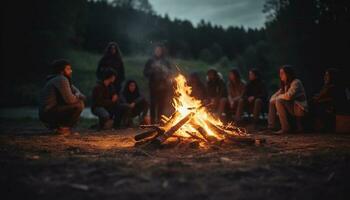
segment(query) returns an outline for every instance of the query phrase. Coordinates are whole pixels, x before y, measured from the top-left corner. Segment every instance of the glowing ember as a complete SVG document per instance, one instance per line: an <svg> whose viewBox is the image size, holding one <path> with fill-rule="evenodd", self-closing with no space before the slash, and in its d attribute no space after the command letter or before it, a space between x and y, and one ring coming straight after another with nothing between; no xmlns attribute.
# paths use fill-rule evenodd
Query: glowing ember
<svg viewBox="0 0 350 200"><path fill-rule="evenodd" d="M173 99L173 106L175 110L174 114L170 117L162 116L162 124L160 127L166 132L171 132L174 127L179 126L171 136L183 137L190 138L197 140L209 142L213 139L218 141L230 136L243 136L247 135L244 129L240 129L232 124L223 125L225 124L218 118L210 113L202 103L201 101L191 96L191 92L192 88L188 86L185 77L180 73L175 79L176 84L175 87L175 95Z"/></svg>

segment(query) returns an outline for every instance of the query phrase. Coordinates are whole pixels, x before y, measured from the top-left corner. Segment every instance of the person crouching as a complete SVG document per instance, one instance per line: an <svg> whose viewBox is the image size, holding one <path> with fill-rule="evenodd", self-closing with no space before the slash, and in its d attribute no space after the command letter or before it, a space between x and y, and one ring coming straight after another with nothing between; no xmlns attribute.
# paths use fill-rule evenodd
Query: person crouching
<svg viewBox="0 0 350 200"><path fill-rule="evenodd" d="M148 114L149 106L149 105L145 98L140 92L137 83L133 80L129 80L125 85L121 96L123 104L126 108L125 114L123 118L124 124L129 127L133 125L132 122L132 118L139 116L141 120L140 120L142 124L150 124L150 118Z"/></svg>
<svg viewBox="0 0 350 200"><path fill-rule="evenodd" d="M98 117L99 121L100 129L105 130L119 127L121 119L124 111L119 97L113 86L114 81L116 80L117 76L116 72L113 70L108 70L104 72L104 73L100 81L99 80L93 90L92 97L92 105L91 109L92 113Z"/></svg>
<svg viewBox="0 0 350 200"><path fill-rule="evenodd" d="M72 75L72 68L70 63L66 60L57 60L53 62L52 66L54 73L48 76L46 82L45 86L41 92L39 103L39 118L47 127L51 129L55 129L58 134L66 135L71 133L71 129L78 121L81 113L84 108L84 102L82 101L87 98L71 83Z"/></svg>

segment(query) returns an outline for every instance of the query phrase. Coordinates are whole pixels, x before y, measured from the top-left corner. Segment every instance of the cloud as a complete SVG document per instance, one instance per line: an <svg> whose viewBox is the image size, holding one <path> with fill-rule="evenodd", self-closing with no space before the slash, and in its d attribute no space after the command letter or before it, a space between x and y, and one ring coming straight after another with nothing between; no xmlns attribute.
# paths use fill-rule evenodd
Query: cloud
<svg viewBox="0 0 350 200"><path fill-rule="evenodd" d="M188 19L189 20L196 24L202 19L212 22L214 24L218 24L227 27L231 25L236 26L242 26L246 27L259 28L264 25L265 17L262 12L264 0L149 0L153 6L157 13L164 14L166 13L172 18Z"/></svg>

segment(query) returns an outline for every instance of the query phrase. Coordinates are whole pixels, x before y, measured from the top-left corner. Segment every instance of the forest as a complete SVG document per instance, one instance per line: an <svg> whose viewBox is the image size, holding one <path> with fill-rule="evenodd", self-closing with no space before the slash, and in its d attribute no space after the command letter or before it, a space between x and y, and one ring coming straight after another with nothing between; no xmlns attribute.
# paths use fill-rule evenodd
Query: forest
<svg viewBox="0 0 350 200"><path fill-rule="evenodd" d="M245 76L249 68L257 68L264 72L263 76L271 90L278 86L278 66L285 64L294 65L310 94L319 89L322 83L322 75L327 68L334 67L344 71L348 69L347 63L350 50L349 29L350 21L349 14L350 10L349 1L343 0L336 1L328 0L266 0L263 11L266 16L266 22L264 28L258 29L232 26L225 28L203 20L198 24L193 24L187 20L172 19L167 15L159 15L147 0L97 0L93 1L81 0L64 1L56 0L31 0L20 2L6 0L3 5L2 58L1 88L7 95L0 100L2 106L36 105L37 101L36 96L46 76L50 71L50 63L56 58L65 58L72 61L75 70L76 84L89 94L89 90L94 84L94 74L98 60L102 54L107 43L111 41L117 42L126 61L126 67L130 77L136 77L143 78L136 68L142 68L147 57L151 55L153 45L160 43L166 45L170 57L182 67L191 71L204 71L210 67L216 67L224 73L232 68L238 68Z"/></svg>

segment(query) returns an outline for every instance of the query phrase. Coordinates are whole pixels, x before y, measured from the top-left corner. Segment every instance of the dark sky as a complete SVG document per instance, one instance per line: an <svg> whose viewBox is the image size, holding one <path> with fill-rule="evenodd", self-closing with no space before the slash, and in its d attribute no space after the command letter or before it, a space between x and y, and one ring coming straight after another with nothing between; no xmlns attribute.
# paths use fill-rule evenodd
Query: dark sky
<svg viewBox="0 0 350 200"><path fill-rule="evenodd" d="M166 13L173 19L174 18L187 19L191 21L196 25L201 19L212 22L213 24L217 24L221 25L225 27L232 25L237 26L241 26L255 28L259 28L264 26L265 17L262 11L265 0L149 0L153 7L156 12L163 15Z"/></svg>

